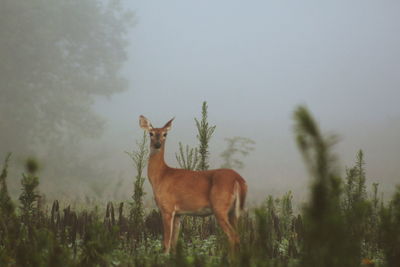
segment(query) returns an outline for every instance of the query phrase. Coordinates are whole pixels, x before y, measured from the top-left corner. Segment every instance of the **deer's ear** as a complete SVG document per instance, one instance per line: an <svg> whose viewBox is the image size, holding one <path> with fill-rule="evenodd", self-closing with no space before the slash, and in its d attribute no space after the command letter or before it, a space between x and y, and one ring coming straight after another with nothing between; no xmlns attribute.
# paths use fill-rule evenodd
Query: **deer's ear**
<svg viewBox="0 0 400 267"><path fill-rule="evenodd" d="M173 121L175 117L173 118L166 123L163 128L164 129L168 131L171 129L172 125L172 121Z"/></svg>
<svg viewBox="0 0 400 267"><path fill-rule="evenodd" d="M140 115L139 119L139 123L141 128L148 131L152 130L153 127L152 126L150 122L147 118L142 115Z"/></svg>

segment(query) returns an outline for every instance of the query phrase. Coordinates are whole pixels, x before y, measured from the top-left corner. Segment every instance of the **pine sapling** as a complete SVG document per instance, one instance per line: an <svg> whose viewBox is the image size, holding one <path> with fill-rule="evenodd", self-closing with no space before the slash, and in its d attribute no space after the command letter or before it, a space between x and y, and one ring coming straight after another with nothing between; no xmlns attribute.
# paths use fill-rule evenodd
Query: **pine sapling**
<svg viewBox="0 0 400 267"><path fill-rule="evenodd" d="M208 158L209 156L209 142L215 130L216 126L210 126L207 119L208 115L208 108L207 103L205 100L202 105L202 117L200 121L199 120L195 118L196 126L198 131L197 138L199 141L199 148L200 160L199 164L197 168L199 170L208 170L209 166Z"/></svg>
<svg viewBox="0 0 400 267"><path fill-rule="evenodd" d="M130 211L129 220L133 233L134 237L140 240L143 233L144 225L144 210L143 199L145 194L144 189L144 184L145 178L143 173L146 165L149 152L148 149L146 132L144 132L141 141L136 141L137 149L132 152L125 152L129 155L133 162L134 167L136 170L136 175L134 185L134 191L132 197L131 207Z"/></svg>

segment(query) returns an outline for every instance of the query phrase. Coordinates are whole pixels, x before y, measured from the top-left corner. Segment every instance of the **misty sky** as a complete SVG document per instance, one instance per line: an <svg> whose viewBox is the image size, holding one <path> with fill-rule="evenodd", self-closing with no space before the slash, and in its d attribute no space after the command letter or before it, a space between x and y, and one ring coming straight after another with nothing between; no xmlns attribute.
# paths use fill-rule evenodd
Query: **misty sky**
<svg viewBox="0 0 400 267"><path fill-rule="evenodd" d="M138 116L142 114L149 118L155 126L161 126L172 117L176 116L167 144L167 163L177 166L174 154L177 150L179 141L196 146L194 117L200 117L201 103L206 100L209 106L209 122L218 126L211 143L212 167L219 167L221 163L219 155L225 147L224 137L243 136L256 141L255 151L244 160L246 168L238 171L250 182L250 195L281 192L287 190L300 191L308 185L308 178L293 138L292 112L298 104L307 104L325 132L339 134L340 142L336 148L342 169L352 164L358 149L364 149L367 166L368 182L380 181L386 191L400 181L400 9L400 1L302 1L143 1L125 1L125 6L135 12L136 24L130 34L129 60L123 71L130 83L129 91L96 103L96 110L108 119L108 128L103 138L95 142L98 149L106 148L112 152L110 167L124 171L124 176L130 179L134 174L129 159L122 151L132 149L142 133L138 125Z"/></svg>

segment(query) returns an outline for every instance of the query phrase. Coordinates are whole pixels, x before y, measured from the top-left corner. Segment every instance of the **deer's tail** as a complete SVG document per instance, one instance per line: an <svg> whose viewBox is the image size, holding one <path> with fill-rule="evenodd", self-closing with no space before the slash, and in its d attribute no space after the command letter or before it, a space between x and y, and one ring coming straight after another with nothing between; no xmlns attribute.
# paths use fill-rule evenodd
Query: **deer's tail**
<svg viewBox="0 0 400 267"><path fill-rule="evenodd" d="M241 212L244 208L244 206L246 198L247 190L247 186L244 180L242 179L235 182L235 207L234 207L236 219L237 218L239 217Z"/></svg>

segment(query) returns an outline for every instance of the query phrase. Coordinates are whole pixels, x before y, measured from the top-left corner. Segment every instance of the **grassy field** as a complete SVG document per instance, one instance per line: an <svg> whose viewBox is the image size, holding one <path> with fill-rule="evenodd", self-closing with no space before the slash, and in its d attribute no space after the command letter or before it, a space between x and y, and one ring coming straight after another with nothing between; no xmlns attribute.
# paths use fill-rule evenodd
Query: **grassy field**
<svg viewBox="0 0 400 267"><path fill-rule="evenodd" d="M140 163L131 201L121 203L109 203L104 207L84 207L74 211L68 203L43 203L40 196L36 161L27 160L26 171L21 180L22 188L18 201L10 198L7 188L7 172L9 157L4 162L0 179L0 266L400 266L400 187L389 202L385 202L380 198L378 183L368 188L365 182L365 164L362 151L358 151L354 166L348 168L343 177L337 172L331 150L331 139L321 135L320 130L306 109L301 107L295 111L295 132L300 151L309 170L312 183L308 200L298 214L293 212L292 191L278 197L266 196L265 201L254 207L247 207L240 220L239 227L241 245L238 251L230 251L226 238L212 217L203 218L185 217L176 251L167 255L162 253L162 226L160 214L157 210L146 210L143 206L143 161L145 157L145 142L139 145L138 150L130 154L135 163Z"/></svg>

